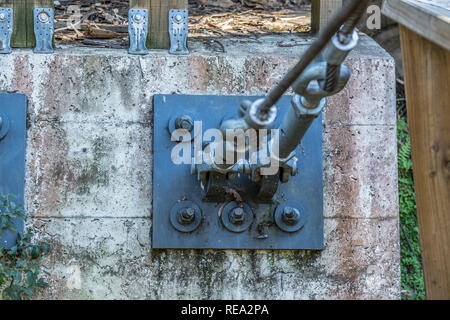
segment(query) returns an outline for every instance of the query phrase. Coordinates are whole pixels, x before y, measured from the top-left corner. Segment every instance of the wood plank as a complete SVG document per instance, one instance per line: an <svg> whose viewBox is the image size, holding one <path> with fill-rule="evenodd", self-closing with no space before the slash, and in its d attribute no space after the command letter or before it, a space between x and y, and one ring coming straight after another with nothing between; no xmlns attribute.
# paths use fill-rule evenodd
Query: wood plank
<svg viewBox="0 0 450 320"><path fill-rule="evenodd" d="M382 10L383 14L412 30L429 40L449 50L450 50L450 6L448 1L436 1L433 3L415 0L388 0L384 1Z"/></svg>
<svg viewBox="0 0 450 320"><path fill-rule="evenodd" d="M151 49L168 49L170 45L168 30L168 13L170 9L184 9L188 8L188 0L130 0L130 8L145 8L149 10L149 35L147 41L147 47Z"/></svg>
<svg viewBox="0 0 450 320"><path fill-rule="evenodd" d="M450 120L450 52L419 35L414 32L401 25L400 29L406 87L408 118L411 136L414 179L416 188L418 216L427 299L450 299L450 132L449 128Z"/></svg>
<svg viewBox="0 0 450 320"><path fill-rule="evenodd" d="M14 23L13 32L11 40L11 46L17 48L31 48L35 46L35 38L33 24L33 9L36 7L53 7L53 0L4 0L4 2L10 6L12 5L14 12Z"/></svg>
<svg viewBox="0 0 450 320"><path fill-rule="evenodd" d="M332 16L336 11L342 7L342 0L313 0L311 10L311 29L313 33L318 33L329 21Z"/></svg>

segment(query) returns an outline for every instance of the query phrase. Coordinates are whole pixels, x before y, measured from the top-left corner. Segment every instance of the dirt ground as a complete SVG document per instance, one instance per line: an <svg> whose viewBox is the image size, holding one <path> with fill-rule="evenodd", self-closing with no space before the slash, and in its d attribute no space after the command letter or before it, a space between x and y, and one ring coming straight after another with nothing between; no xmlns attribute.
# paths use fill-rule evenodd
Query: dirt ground
<svg viewBox="0 0 450 320"><path fill-rule="evenodd" d="M198 0L189 2L189 37L197 37L224 36L228 35L239 36L258 35L276 33L287 33L308 32L310 28L310 5L304 1L280 0L238 0L234 1L228 0ZM127 28L128 0L111 0L107 1L91 0L65 1L55 1L56 15L56 23L55 37L58 43L76 43L80 45L96 45L102 47L126 47L128 38Z"/></svg>

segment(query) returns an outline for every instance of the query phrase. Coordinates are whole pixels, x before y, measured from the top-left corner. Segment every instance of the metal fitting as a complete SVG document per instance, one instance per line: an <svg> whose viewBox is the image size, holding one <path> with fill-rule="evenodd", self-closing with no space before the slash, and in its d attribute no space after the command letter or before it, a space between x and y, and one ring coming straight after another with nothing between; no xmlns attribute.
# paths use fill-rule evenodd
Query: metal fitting
<svg viewBox="0 0 450 320"><path fill-rule="evenodd" d="M297 94L292 98L291 104L295 114L296 118L317 118L325 107L327 103L327 99L325 98L320 99L318 104L312 105L311 106L310 102L304 97Z"/></svg>
<svg viewBox="0 0 450 320"><path fill-rule="evenodd" d="M6 54L11 53L11 49L10 45L11 37L13 30L13 12L12 8L0 8L0 54Z"/></svg>
<svg viewBox="0 0 450 320"><path fill-rule="evenodd" d="M202 221L203 217L202 211L198 205L191 201L180 201L175 204L171 209L169 215L169 219L171 224L177 231L186 233L191 232L197 229L200 225Z"/></svg>
<svg viewBox="0 0 450 320"><path fill-rule="evenodd" d="M129 43L129 48L128 53L133 54L144 55L148 53L148 50L146 46L146 41L148 33L148 9L130 9L128 13L129 25L128 23Z"/></svg>
<svg viewBox="0 0 450 320"><path fill-rule="evenodd" d="M195 217L195 209L191 207L187 207L180 209L179 212L180 223L184 224L188 224L192 223Z"/></svg>
<svg viewBox="0 0 450 320"><path fill-rule="evenodd" d="M43 11L38 14L38 18L41 23L48 23L50 18L49 14L47 12Z"/></svg>
<svg viewBox="0 0 450 320"><path fill-rule="evenodd" d="M271 129L273 126L277 116L277 106L272 106L267 113L261 113L260 106L264 103L264 99L258 99L250 105L246 113L245 114L244 118L249 127L255 129Z"/></svg>
<svg viewBox="0 0 450 320"><path fill-rule="evenodd" d="M184 129L191 133L192 129L193 131L194 125L192 118L186 115L180 115L175 121L175 128L178 129Z"/></svg>
<svg viewBox="0 0 450 320"><path fill-rule="evenodd" d="M350 70L344 65L340 65L339 74L336 87L330 92L323 90L319 84L321 82L325 81L326 77L327 63L326 61L313 63L305 71L295 82L292 87L296 93L302 96L302 104L309 109L314 109L319 105L321 100L325 97L333 95L341 91L347 83L350 77Z"/></svg>
<svg viewBox="0 0 450 320"><path fill-rule="evenodd" d="M192 115L184 114L180 115L175 115L170 118L168 125L168 130L174 141L182 142L180 141L188 142L193 140L196 138L195 134L197 135L201 134L200 129L195 133L194 126L194 121ZM194 134L191 133L194 131Z"/></svg>
<svg viewBox="0 0 450 320"><path fill-rule="evenodd" d="M35 53L39 53L46 54L54 52L53 45L54 23L54 8L35 8L33 12L34 22L34 32L36 40L36 46L33 51Z"/></svg>
<svg viewBox="0 0 450 320"><path fill-rule="evenodd" d="M137 13L133 16L133 20L137 23L141 23L143 19L143 15L139 13Z"/></svg>
<svg viewBox="0 0 450 320"><path fill-rule="evenodd" d="M0 131L1 131L3 124L3 120L1 116L0 117Z"/></svg>
<svg viewBox="0 0 450 320"><path fill-rule="evenodd" d="M231 217L231 219L230 219L233 224L239 224L243 223L245 215L243 208L239 207L233 210Z"/></svg>
<svg viewBox="0 0 450 320"><path fill-rule="evenodd" d="M347 38L345 42L341 42L339 33L335 34L332 38L328 45L324 50L323 55L324 59L331 65L339 65L343 63L347 56L358 44L359 40L359 36L356 30L354 30L351 35Z"/></svg>
<svg viewBox="0 0 450 320"><path fill-rule="evenodd" d="M298 209L290 207L285 207L283 211L283 221L288 225L294 225L298 222L300 217L300 213Z"/></svg>
<svg viewBox="0 0 450 320"><path fill-rule="evenodd" d="M188 54L189 52L187 48L188 26L188 10L170 9L169 12L169 31L170 45L169 54Z"/></svg>
<svg viewBox="0 0 450 320"><path fill-rule="evenodd" d="M254 220L253 212L250 206L245 203L238 203L235 201L226 204L221 215L220 214L220 219L226 229L231 232L238 233L244 232L244 231L249 229Z"/></svg>
<svg viewBox="0 0 450 320"><path fill-rule="evenodd" d="M177 14L174 18L175 22L180 23L182 22L183 16L181 14Z"/></svg>
<svg viewBox="0 0 450 320"><path fill-rule="evenodd" d="M299 231L303 227L307 221L307 216L300 211L301 206L296 203L292 203L282 207L278 207L274 214L274 219L276 224L282 231L291 233Z"/></svg>

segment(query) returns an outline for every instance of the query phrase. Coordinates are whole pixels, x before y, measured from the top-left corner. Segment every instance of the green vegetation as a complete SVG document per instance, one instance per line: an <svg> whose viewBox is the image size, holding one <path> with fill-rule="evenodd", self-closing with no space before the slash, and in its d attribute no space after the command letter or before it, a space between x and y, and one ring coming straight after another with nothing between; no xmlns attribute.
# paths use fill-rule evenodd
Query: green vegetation
<svg viewBox="0 0 450 320"><path fill-rule="evenodd" d="M4 248L0 243L0 287L1 299L21 300L32 297L36 289L49 286L44 279L40 277L40 271L47 273L42 265L44 261L44 256L49 250L49 245L45 243L41 243L38 245L32 243L32 229L27 229L24 233L19 233L13 221L19 219L25 222L26 218L21 207L17 206L11 199L12 195L4 196L0 195L0 239L8 231L18 234L17 244L10 248Z"/></svg>
<svg viewBox="0 0 450 320"><path fill-rule="evenodd" d="M421 251L419 239L419 230L416 212L416 206L414 184L412 171L411 148L408 125L403 114L397 122L398 148L399 198L400 205L401 239L401 281L403 293L401 299L408 300L412 300L425 299L425 293L421 260Z"/></svg>

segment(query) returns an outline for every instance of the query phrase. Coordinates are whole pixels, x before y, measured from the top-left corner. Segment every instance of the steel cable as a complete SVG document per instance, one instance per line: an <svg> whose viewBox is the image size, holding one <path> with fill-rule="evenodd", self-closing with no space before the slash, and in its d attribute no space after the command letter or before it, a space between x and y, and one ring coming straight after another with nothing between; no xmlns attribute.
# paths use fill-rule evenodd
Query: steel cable
<svg viewBox="0 0 450 320"><path fill-rule="evenodd" d="M359 5L351 15L345 22L342 27L338 32L338 38L340 42L344 43L348 42L357 24L361 18L367 6L368 1L361 1L360 5ZM340 67L337 65L327 64L326 78L324 84L323 89L328 92L332 92L336 87L338 82L339 76Z"/></svg>
<svg viewBox="0 0 450 320"><path fill-rule="evenodd" d="M259 111L259 115L264 119L269 112L271 107L276 104L281 97L319 54L325 47L331 39L339 30L344 23L349 20L348 24L348 28L356 24L359 19L348 20L363 8L363 3L366 7L368 0L354 0L350 1L330 19L330 22L321 31L318 37L304 54L299 62L289 71L275 88L270 91L268 95L260 106Z"/></svg>

